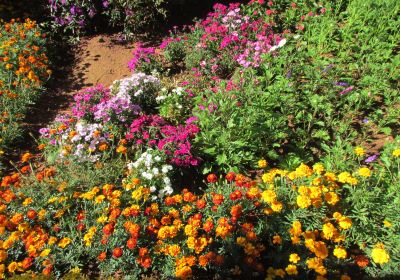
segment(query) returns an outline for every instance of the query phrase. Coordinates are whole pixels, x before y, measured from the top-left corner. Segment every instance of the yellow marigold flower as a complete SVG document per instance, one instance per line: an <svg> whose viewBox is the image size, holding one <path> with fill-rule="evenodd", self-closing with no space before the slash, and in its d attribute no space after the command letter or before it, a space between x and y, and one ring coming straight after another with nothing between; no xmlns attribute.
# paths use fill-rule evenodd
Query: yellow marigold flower
<svg viewBox="0 0 400 280"><path fill-rule="evenodd" d="M175 271L175 275L177 278L186 279L191 277L192 275L192 270L190 266L186 266L186 265L184 266L177 266Z"/></svg>
<svg viewBox="0 0 400 280"><path fill-rule="evenodd" d="M195 250L196 254L199 254L202 250L203 252L204 248L208 245L207 239L203 237L199 238L196 238L192 236L189 236L187 240L187 246L190 250L191 249Z"/></svg>
<svg viewBox="0 0 400 280"><path fill-rule="evenodd" d="M311 192L310 190L311 189L306 186L300 186L298 189L299 194L306 196L309 196Z"/></svg>
<svg viewBox="0 0 400 280"><path fill-rule="evenodd" d="M8 255L6 251L4 250L0 250L0 262L4 262L7 258Z"/></svg>
<svg viewBox="0 0 400 280"><path fill-rule="evenodd" d="M308 196L303 195L299 195L298 197L297 195L297 204L299 207L305 209L303 208L308 208L312 203L311 198Z"/></svg>
<svg viewBox="0 0 400 280"><path fill-rule="evenodd" d="M184 205L182 208L182 211L186 213L190 212L192 210L192 206L191 206L187 204L188 205Z"/></svg>
<svg viewBox="0 0 400 280"><path fill-rule="evenodd" d="M51 251L51 249L45 249L40 253L40 257L45 257L49 255Z"/></svg>
<svg viewBox="0 0 400 280"><path fill-rule="evenodd" d="M334 173L330 172L326 172L324 175L324 177L327 181L331 182L335 182L337 179L336 175Z"/></svg>
<svg viewBox="0 0 400 280"><path fill-rule="evenodd" d="M79 267L75 267L69 271L73 274L78 274L82 271L81 270Z"/></svg>
<svg viewBox="0 0 400 280"><path fill-rule="evenodd" d="M320 198L320 197L322 193L322 191L320 187L309 187L310 193L310 198L312 199L316 199Z"/></svg>
<svg viewBox="0 0 400 280"><path fill-rule="evenodd" d="M317 163L313 165L313 171L318 174L322 174L322 173L325 169L322 163Z"/></svg>
<svg viewBox="0 0 400 280"><path fill-rule="evenodd" d="M313 170L308 166L302 163L298 168L296 168L295 172L296 178L309 177L313 174Z"/></svg>
<svg viewBox="0 0 400 280"><path fill-rule="evenodd" d="M120 199L116 198L115 199L111 199L110 203L112 207L113 207L115 208L120 206L121 204L121 203Z"/></svg>
<svg viewBox="0 0 400 280"><path fill-rule="evenodd" d="M282 269L275 269L274 273L275 275L276 276L282 278L284 278L285 274L286 274L284 270Z"/></svg>
<svg viewBox="0 0 400 280"><path fill-rule="evenodd" d="M290 262L296 264L300 259L299 255L295 253L291 254L290 253L289 260Z"/></svg>
<svg viewBox="0 0 400 280"><path fill-rule="evenodd" d="M51 245L55 244L57 242L57 238L53 236L49 238L48 244Z"/></svg>
<svg viewBox="0 0 400 280"><path fill-rule="evenodd" d="M344 248L339 246L338 248L338 246L334 249L333 253L335 257L336 256L339 259L345 259L347 256L347 252Z"/></svg>
<svg viewBox="0 0 400 280"><path fill-rule="evenodd" d="M266 160L264 159L262 159L258 161L258 166L259 168L263 168L267 167L267 163L268 164Z"/></svg>
<svg viewBox="0 0 400 280"><path fill-rule="evenodd" d="M7 268L10 273L14 273L18 267L18 263L14 261L10 263Z"/></svg>
<svg viewBox="0 0 400 280"><path fill-rule="evenodd" d="M262 176L262 179L264 183L272 183L274 182L275 174L276 173L270 172L266 173L265 172Z"/></svg>
<svg viewBox="0 0 400 280"><path fill-rule="evenodd" d="M323 265L322 259L315 257L316 258L311 258L306 261L306 263L309 269L311 269L315 270L318 274L322 275L326 275L327 271L325 267Z"/></svg>
<svg viewBox="0 0 400 280"><path fill-rule="evenodd" d="M301 235L302 231L301 227L302 227L301 223L298 221L294 221L292 225L292 227L289 231L291 235L297 236Z"/></svg>
<svg viewBox="0 0 400 280"><path fill-rule="evenodd" d="M249 189L247 193L250 197L256 197L260 194L260 190L256 187L253 187Z"/></svg>
<svg viewBox="0 0 400 280"><path fill-rule="evenodd" d="M270 190L266 190L262 192L262 198L265 202L270 203L271 203L275 200L277 196L274 190L268 189Z"/></svg>
<svg viewBox="0 0 400 280"><path fill-rule="evenodd" d="M385 227L390 227L388 228L392 227L392 223L387 220L384 220L383 223Z"/></svg>
<svg viewBox="0 0 400 280"><path fill-rule="evenodd" d="M136 189L133 191L132 192L132 199L135 200L140 200L142 198L143 194L142 189L143 191L143 187L141 185L140 187Z"/></svg>
<svg viewBox="0 0 400 280"><path fill-rule="evenodd" d="M360 157L365 155L365 150L361 147L357 147L355 149L354 147L354 152L357 156L361 156Z"/></svg>
<svg viewBox="0 0 400 280"><path fill-rule="evenodd" d="M392 153L393 156L397 158L398 157L400 157L400 149L395 149Z"/></svg>
<svg viewBox="0 0 400 280"><path fill-rule="evenodd" d="M347 183L351 185L355 185L359 182L354 177L353 178L349 172L343 172L338 175L338 181L342 183Z"/></svg>
<svg viewBox="0 0 400 280"><path fill-rule="evenodd" d="M244 246L246 243L246 238L244 237L237 237L236 242L239 246Z"/></svg>
<svg viewBox="0 0 400 280"><path fill-rule="evenodd" d="M371 175L371 171L370 169L366 167L363 167L358 170L358 174L363 177L370 177Z"/></svg>
<svg viewBox="0 0 400 280"><path fill-rule="evenodd" d="M279 235L275 235L274 237L273 235L273 242L272 240L273 244L281 244L282 243L282 239Z"/></svg>
<svg viewBox="0 0 400 280"><path fill-rule="evenodd" d="M325 199L327 203L331 205L335 205L340 199L338 195L334 192L328 192L324 195L325 197Z"/></svg>
<svg viewBox="0 0 400 280"><path fill-rule="evenodd" d="M314 251L315 255L319 258L324 259L328 257L328 250L325 243L321 241L316 241L318 242L314 242Z"/></svg>
<svg viewBox="0 0 400 280"><path fill-rule="evenodd" d="M48 201L48 203L53 203L57 201L59 199L56 197L51 197Z"/></svg>
<svg viewBox="0 0 400 280"><path fill-rule="evenodd" d="M103 195L98 195L97 197L96 195L95 202L97 204L99 204L103 202L105 198L105 196Z"/></svg>
<svg viewBox="0 0 400 280"><path fill-rule="evenodd" d="M290 264L286 267L286 269L285 270L288 275L296 275L298 274L297 267L296 265Z"/></svg>
<svg viewBox="0 0 400 280"><path fill-rule="evenodd" d="M339 219L338 220L339 226L343 229L348 229L352 226L352 222L350 218L343 216Z"/></svg>
<svg viewBox="0 0 400 280"><path fill-rule="evenodd" d="M192 225L189 224L185 226L184 230L186 235L189 236L197 236L197 228Z"/></svg>
<svg viewBox="0 0 400 280"><path fill-rule="evenodd" d="M33 201L34 200L30 197L29 197L25 199L22 204L24 205L22 206L26 206L32 203Z"/></svg>
<svg viewBox="0 0 400 280"><path fill-rule="evenodd" d="M298 236L292 236L291 238L292 244L299 244L301 240L300 239Z"/></svg>
<svg viewBox="0 0 400 280"><path fill-rule="evenodd" d="M117 147L116 151L117 153L126 154L127 152L127 148L124 146L121 145Z"/></svg>
<svg viewBox="0 0 400 280"><path fill-rule="evenodd" d="M54 215L55 218L60 218L64 215L65 211L64 209L61 209L57 211Z"/></svg>
<svg viewBox="0 0 400 280"><path fill-rule="evenodd" d="M175 244L175 245L168 246L168 254L172 256L176 256L180 254L181 250L180 246Z"/></svg>
<svg viewBox="0 0 400 280"><path fill-rule="evenodd" d="M108 219L107 216L101 215L103 216L100 216L97 220L98 223L103 223L107 222Z"/></svg>
<svg viewBox="0 0 400 280"><path fill-rule="evenodd" d="M68 246L72 241L70 238L66 237L63 238L59 241L58 246L64 249L64 248Z"/></svg>
<svg viewBox="0 0 400 280"><path fill-rule="evenodd" d="M275 212L281 212L283 208L283 203L275 200L276 201L273 201L271 205L271 209Z"/></svg>
<svg viewBox="0 0 400 280"><path fill-rule="evenodd" d="M378 264L384 264L390 261L390 257L389 255L384 248L384 245L380 243L379 243L377 244L376 244L374 249L372 249L371 256L373 261Z"/></svg>
<svg viewBox="0 0 400 280"><path fill-rule="evenodd" d="M337 236L337 230L332 223L325 223L323 226L323 234L324 238L329 240L335 238L333 237Z"/></svg>
<svg viewBox="0 0 400 280"><path fill-rule="evenodd" d="M122 193L122 191L120 190L114 190L111 195L112 198L117 198L121 197Z"/></svg>

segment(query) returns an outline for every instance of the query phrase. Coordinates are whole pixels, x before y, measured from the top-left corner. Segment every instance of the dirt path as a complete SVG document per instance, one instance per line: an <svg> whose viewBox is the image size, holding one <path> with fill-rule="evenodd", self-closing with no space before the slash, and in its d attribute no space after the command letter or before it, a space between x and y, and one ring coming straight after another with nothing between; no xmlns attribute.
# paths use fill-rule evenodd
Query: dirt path
<svg viewBox="0 0 400 280"><path fill-rule="evenodd" d="M109 86L114 80L123 78L130 74L127 64L132 55L135 44L122 44L118 39L118 35L97 35L83 38L74 50L66 51L59 54L58 60L60 61L59 66L53 67L53 77L48 86L48 89L42 94L40 99L28 114L26 119L25 130L37 137L39 129L51 123L58 114L68 112L75 93L85 88L98 84Z"/></svg>

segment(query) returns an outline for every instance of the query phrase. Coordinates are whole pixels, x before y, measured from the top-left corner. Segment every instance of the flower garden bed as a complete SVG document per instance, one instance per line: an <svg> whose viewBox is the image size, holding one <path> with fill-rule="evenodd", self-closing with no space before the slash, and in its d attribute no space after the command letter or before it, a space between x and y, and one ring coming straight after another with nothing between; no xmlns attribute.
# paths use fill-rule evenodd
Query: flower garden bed
<svg viewBox="0 0 400 280"><path fill-rule="evenodd" d="M132 279L150 276L166 279L208 278L253 279L397 279L400 275L400 219L398 214L400 169L399 104L399 4L395 1L353 1L346 3L331 1L258 1L228 5L216 4L208 15L192 25L173 29L160 45L150 46L139 44L126 59L131 75L115 81L108 87L98 84L75 93L72 108L41 129L37 147L22 155L13 172L2 176L0 194L0 276L90 277ZM378 145L374 141L382 136L392 140Z"/></svg>

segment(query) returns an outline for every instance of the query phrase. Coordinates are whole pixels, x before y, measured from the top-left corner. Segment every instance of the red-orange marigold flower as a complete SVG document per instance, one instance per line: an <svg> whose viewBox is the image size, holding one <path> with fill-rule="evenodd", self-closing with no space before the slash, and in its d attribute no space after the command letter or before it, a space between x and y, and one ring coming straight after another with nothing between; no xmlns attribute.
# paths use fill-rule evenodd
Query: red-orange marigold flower
<svg viewBox="0 0 400 280"><path fill-rule="evenodd" d="M209 183L213 183L217 182L218 179L216 175L214 174L209 174L207 177L207 182Z"/></svg>
<svg viewBox="0 0 400 280"><path fill-rule="evenodd" d="M118 247L117 247L113 249L113 257L118 258L119 258L123 255L123 251L122 248Z"/></svg>

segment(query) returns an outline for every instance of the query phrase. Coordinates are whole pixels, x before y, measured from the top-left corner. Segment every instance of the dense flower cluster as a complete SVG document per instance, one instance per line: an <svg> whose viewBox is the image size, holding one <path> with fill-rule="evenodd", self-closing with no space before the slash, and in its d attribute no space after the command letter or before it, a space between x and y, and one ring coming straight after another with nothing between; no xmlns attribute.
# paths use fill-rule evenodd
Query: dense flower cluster
<svg viewBox="0 0 400 280"><path fill-rule="evenodd" d="M130 77L115 81L109 90L100 85L86 89L74 96L75 103L72 109L73 115L78 118L83 118L89 121L94 121L102 123L125 123L132 120L135 115L138 115L142 108L146 108L152 105L155 101L156 93L159 86L160 82L157 78L143 73L135 73Z"/></svg>
<svg viewBox="0 0 400 280"><path fill-rule="evenodd" d="M199 22L191 28L192 33L197 36L186 40L181 39L185 36L178 37L174 36L165 40L159 48L164 49L165 54L169 55L172 50L170 45L185 44L191 50L186 50L192 59L187 60L191 66L204 73L210 73L224 76L228 74L236 67L240 65L244 67L259 67L262 55L267 53L274 49L282 39L279 35L274 33L270 25L261 18L255 20L243 13L239 4L235 3L228 6L217 4L214 5L214 11L208 14L207 18ZM233 57L237 64L231 61Z"/></svg>
<svg viewBox="0 0 400 280"><path fill-rule="evenodd" d="M351 279L346 270L344 263L354 262L361 269L373 262L378 265L384 265L391 261L390 248L373 239L365 245L356 244L352 232L359 229L357 223L345 213L352 211L346 203L345 194L354 187L339 180L340 175L326 170L322 164L318 163L311 167L304 164L292 171L274 168L264 171L261 183L243 175L230 172L221 180L214 173L207 176L208 188L204 194L198 196L185 188L181 193L173 194L168 176L173 167L164 164L163 155L154 150L148 150L134 162L128 163L128 175L120 184L106 184L78 191L69 189L65 181L58 181L57 172L49 170L35 185L21 186L22 177L17 174L3 178L1 197L3 213L0 217L3 230L2 249L2 269L3 277L12 273L38 269L47 276L56 271L67 256L74 252L74 258L84 265L86 258L80 258L80 252L85 252L89 259L97 259L101 270L107 274L110 268L116 266L127 275L144 271L154 266L164 271L166 275L184 279L190 277L197 269L224 269L232 275L248 273L253 276L265 275L267 279L273 279L278 275L282 277L301 277L312 274L319 279L327 279L340 271L342 279ZM161 181L165 188L159 192L159 198L165 196L162 203L154 202L151 195L156 191L154 178ZM36 188L53 184L48 194L37 195ZM297 205L300 195L310 200L309 206ZM309 207L318 208L319 218L310 223L309 215L317 213ZM23 245L22 256L12 249L19 244ZM30 161L33 155L24 155L23 161ZM33 174L25 176L24 180L31 181ZM383 175L374 171L371 176L378 177ZM22 187L24 196L18 191ZM264 169L266 164L260 161ZM12 209L19 209L11 214ZM399 158L394 156L392 162Z"/></svg>
<svg viewBox="0 0 400 280"><path fill-rule="evenodd" d="M180 125L176 126L167 124L165 120L161 117L156 115L143 115L132 122L130 129L126 136L127 139L134 141L136 145L148 147L155 147L160 150L164 151L171 162L179 166L194 166L198 165L199 161L196 157L192 155L190 140L199 132L199 128L193 123L193 119L189 119L185 125Z"/></svg>
<svg viewBox="0 0 400 280"><path fill-rule="evenodd" d="M173 191L172 186L171 180L169 176L173 168L171 165L166 164L165 154L156 150L148 149L147 151L140 155L138 159L134 162L129 163L127 165L130 175L134 177L136 184L139 182L142 184L148 185L151 193L155 193L157 190L157 188L162 188L158 192L158 194L153 196L153 199L161 198L167 195L171 195Z"/></svg>
<svg viewBox="0 0 400 280"><path fill-rule="evenodd" d="M216 5L206 19L179 33L177 26L160 47L163 57L153 48L137 47L129 68L144 71L114 82L109 89L99 85L76 94L71 114L57 117L54 124L40 130L39 154L25 153L15 165L18 171L3 177L0 182L0 279L21 273L61 277L91 268L102 278L123 276L134 280L151 273L164 279L187 279L203 273L221 278L269 279L352 279L388 277L398 274L400 245L398 241L400 220L398 213L399 190L400 138L395 135L399 118L396 105L400 102L394 83L398 61L387 57L396 52L397 32L379 32L400 26L394 3L383 4L372 0L346 2L287 0L277 1L253 0L246 4ZM78 3L86 8L98 4L106 9L114 5L124 8L113 15L139 20L144 14L132 8L141 3L161 5L164 1L107 0ZM73 0L49 1L78 17L86 12ZM392 136L382 148L365 141L368 135L376 135L378 130ZM377 25L373 32L366 23ZM364 52L354 52L362 44ZM202 182L200 173L208 174Z"/></svg>
<svg viewBox="0 0 400 280"><path fill-rule="evenodd" d="M104 132L102 124L89 124L82 121L75 122L75 120L71 119L58 124L58 125L53 128L42 128L40 131L41 137L47 140L49 144L54 146L59 152L59 157L64 158L69 155L72 155L78 161L90 161L95 162L99 159L103 152L109 149L112 136L108 132Z"/></svg>
<svg viewBox="0 0 400 280"><path fill-rule="evenodd" d="M0 20L0 158L2 153L2 149L20 136L19 125L21 121L24 117L29 104L34 102L38 96L43 82L47 80L51 72L48 67L48 59L45 53L44 40L45 36L35 22L27 18L23 23L12 19L10 22L4 22Z"/></svg>

